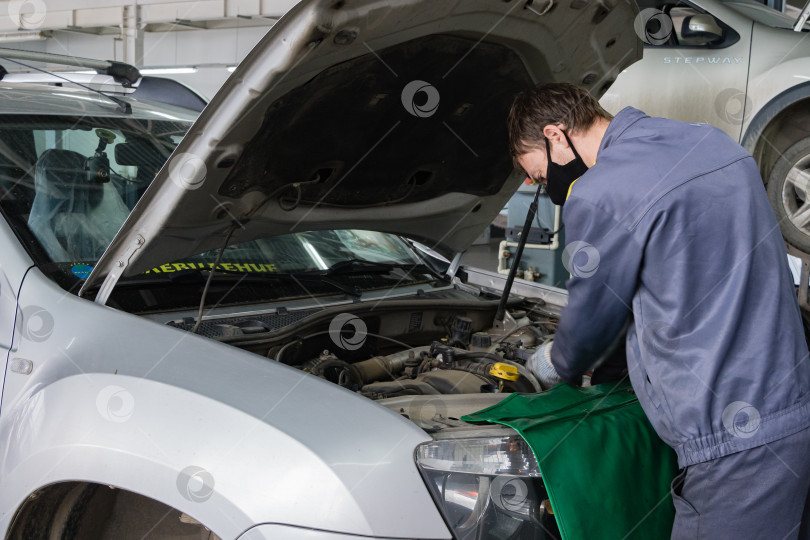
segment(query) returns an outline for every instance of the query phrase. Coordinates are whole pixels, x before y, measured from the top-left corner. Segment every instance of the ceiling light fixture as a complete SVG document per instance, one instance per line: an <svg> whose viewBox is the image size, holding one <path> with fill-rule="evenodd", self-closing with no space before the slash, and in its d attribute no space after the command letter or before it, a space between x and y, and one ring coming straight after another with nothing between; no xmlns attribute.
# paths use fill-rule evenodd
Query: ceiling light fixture
<svg viewBox="0 0 810 540"><path fill-rule="evenodd" d="M50 37L39 31L30 31L26 32L22 32L4 33L0 33L0 43L8 43L23 42L44 40Z"/></svg>
<svg viewBox="0 0 810 540"><path fill-rule="evenodd" d="M176 67L172 68L145 68L139 70L142 75L160 75L183 74L189 74L197 72L197 68L193 67Z"/></svg>

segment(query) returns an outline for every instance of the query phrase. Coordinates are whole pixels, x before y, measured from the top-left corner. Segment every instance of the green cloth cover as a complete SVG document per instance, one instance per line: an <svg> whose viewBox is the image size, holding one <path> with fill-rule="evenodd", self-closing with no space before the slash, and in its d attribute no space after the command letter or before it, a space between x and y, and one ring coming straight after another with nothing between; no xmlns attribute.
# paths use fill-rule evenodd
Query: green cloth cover
<svg viewBox="0 0 810 540"><path fill-rule="evenodd" d="M534 452L563 540L665 540L670 538L675 513L669 490L671 482L678 470L676 454L656 435L628 382L577 388L562 383L540 394L513 394L498 404L461 418L470 422L492 422L506 425L516 430L527 442Z"/></svg>

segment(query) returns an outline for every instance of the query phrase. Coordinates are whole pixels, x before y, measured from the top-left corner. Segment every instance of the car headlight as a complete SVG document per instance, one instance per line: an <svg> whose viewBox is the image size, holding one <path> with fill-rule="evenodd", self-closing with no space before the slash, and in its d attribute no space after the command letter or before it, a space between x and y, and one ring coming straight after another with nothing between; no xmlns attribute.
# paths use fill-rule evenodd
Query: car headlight
<svg viewBox="0 0 810 540"><path fill-rule="evenodd" d="M476 539L486 540L527 539L545 539L560 538L533 453L521 437L498 437L431 441L417 447L416 458L417 465L454 536L457 540Z"/></svg>

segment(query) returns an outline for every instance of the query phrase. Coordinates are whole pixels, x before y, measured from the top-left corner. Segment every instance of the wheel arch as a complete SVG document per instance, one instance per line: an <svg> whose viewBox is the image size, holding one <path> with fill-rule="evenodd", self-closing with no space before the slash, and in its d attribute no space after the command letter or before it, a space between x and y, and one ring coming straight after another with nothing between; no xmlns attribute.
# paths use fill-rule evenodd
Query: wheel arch
<svg viewBox="0 0 810 540"><path fill-rule="evenodd" d="M746 129L741 141L742 146L752 154L757 162L764 182L768 183L770 174L780 155L797 141L808 136L807 126L810 122L810 81L795 86L777 95L758 111Z"/></svg>
<svg viewBox="0 0 810 540"><path fill-rule="evenodd" d="M206 531L213 538L219 538L199 521L162 502L134 492L98 483L78 481L64 481L40 487L24 499L15 511L5 538L9 540L45 540L56 537L66 540L87 540L100 538L124 527L132 534L133 524L141 528L137 532L157 538L171 538L173 534L179 534Z"/></svg>
<svg viewBox="0 0 810 540"><path fill-rule="evenodd" d="M14 442L0 449L0 534L12 534L12 523L26 503L42 493L52 494L54 489L67 496L69 492L55 486L112 486L117 490L139 496L192 517L223 537L236 536L254 522L238 492L229 486L235 470L226 468L232 458L222 455L222 445L206 442L207 438L227 444L232 434L223 429L180 429L198 422L197 415L222 421L225 426L237 426L244 431L256 429L258 438L265 437L255 421L237 409L220 406L212 400L163 383L121 375L94 373L67 377L40 387L9 407L0 426L0 438ZM117 417L107 409L99 408L99 397L108 394L113 407L126 414ZM165 435L172 429L182 436L172 439ZM126 410L127 400L121 394L128 395L132 409Z"/></svg>

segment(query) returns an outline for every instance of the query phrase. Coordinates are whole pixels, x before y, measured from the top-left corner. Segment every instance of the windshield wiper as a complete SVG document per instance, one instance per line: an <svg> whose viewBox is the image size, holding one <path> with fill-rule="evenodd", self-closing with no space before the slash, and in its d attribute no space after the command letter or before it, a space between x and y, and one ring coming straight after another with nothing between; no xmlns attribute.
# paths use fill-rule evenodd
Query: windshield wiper
<svg viewBox="0 0 810 540"><path fill-rule="evenodd" d="M357 286L346 285L330 279L322 275L302 273L301 274L283 273L247 273L235 271L231 271L218 268L214 279L223 278L227 278L239 281L243 280L250 282L283 281L288 281L295 282L303 287L303 282L326 284L352 297L359 298L362 296L362 290Z"/></svg>
<svg viewBox="0 0 810 540"><path fill-rule="evenodd" d="M396 269L400 269L405 270L406 274L419 273L426 273L441 279L441 275L434 269L423 263L378 262L355 258L337 262L325 270L314 272L311 274L318 275L332 276L339 275L346 275L358 273L386 273Z"/></svg>
<svg viewBox="0 0 810 540"><path fill-rule="evenodd" d="M304 274L300 275L284 273L248 273L226 270L219 267L212 279L219 282L228 282L265 283L274 281L295 282L306 291L305 283L317 283L327 285L354 298L361 298L362 290L357 286L345 285L320 275ZM188 283L195 284L204 284L207 277L201 269L186 269L169 274L163 279L138 275L120 279L118 286L123 288L146 287L161 284L171 283L178 284ZM90 287L90 290L99 288L101 284Z"/></svg>

